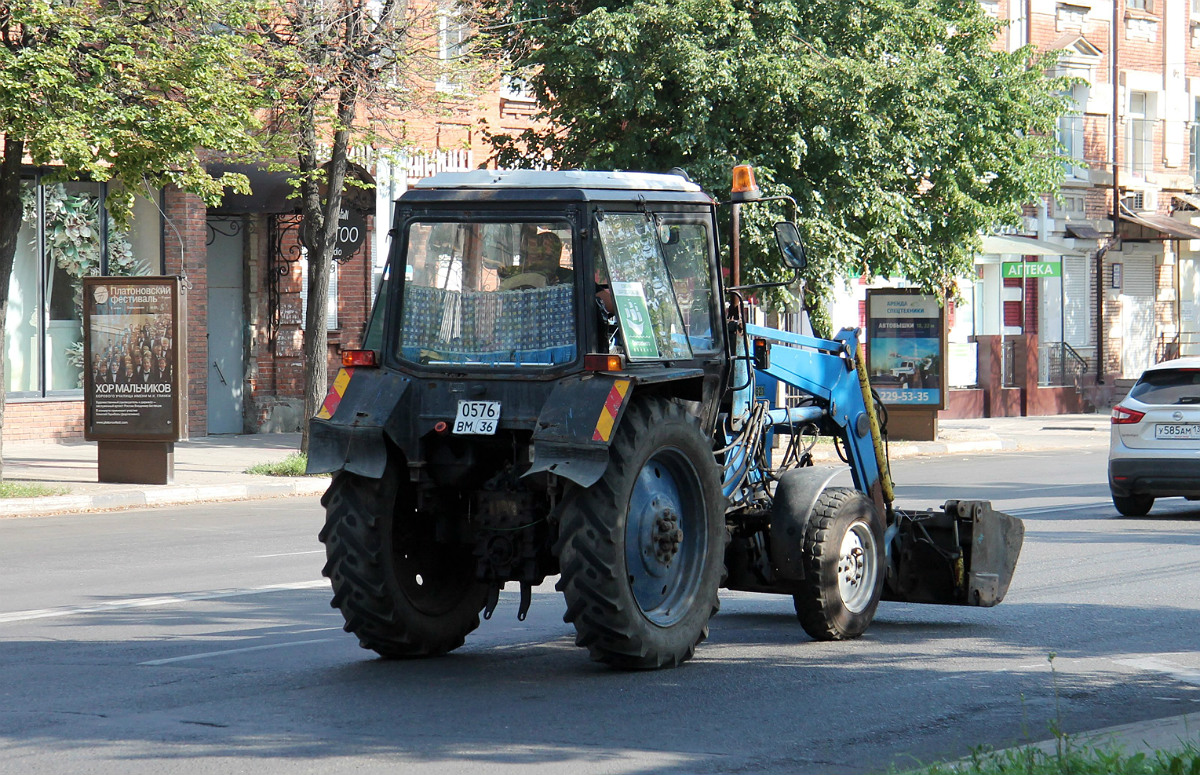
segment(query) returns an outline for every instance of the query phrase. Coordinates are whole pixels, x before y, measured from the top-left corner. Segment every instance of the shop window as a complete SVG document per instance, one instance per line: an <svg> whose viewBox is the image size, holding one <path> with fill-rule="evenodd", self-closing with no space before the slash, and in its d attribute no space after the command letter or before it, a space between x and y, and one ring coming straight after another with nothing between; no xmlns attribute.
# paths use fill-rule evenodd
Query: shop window
<svg viewBox="0 0 1200 775"><path fill-rule="evenodd" d="M338 330L338 262L331 262L329 284L327 294L327 307L326 328L327 332ZM308 268L307 251L302 249L302 256L299 262L299 267L301 274L301 289L300 293L301 307L300 325L302 329L306 326L307 316L308 290Z"/></svg>
<svg viewBox="0 0 1200 775"><path fill-rule="evenodd" d="M93 183L50 183L43 185L31 178L22 183L22 221L10 284L4 346L6 388L10 397L39 397L51 394L78 394L82 386L82 277L103 274L121 276L158 274L161 270L161 254L157 238L150 240L117 227L103 206L104 185ZM143 220L157 224L158 209L153 203L142 202L135 208L134 223ZM152 231L141 223L141 232Z"/></svg>

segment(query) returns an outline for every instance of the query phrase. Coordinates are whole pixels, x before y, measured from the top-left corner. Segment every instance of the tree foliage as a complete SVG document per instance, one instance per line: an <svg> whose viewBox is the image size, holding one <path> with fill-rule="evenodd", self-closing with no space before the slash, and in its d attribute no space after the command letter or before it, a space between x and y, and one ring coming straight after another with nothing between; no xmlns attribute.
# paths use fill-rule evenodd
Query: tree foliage
<svg viewBox="0 0 1200 775"><path fill-rule="evenodd" d="M13 0L0 3L0 132L4 137L0 160L0 336L7 309L8 292L22 215L20 180L24 164L46 165L60 178L79 178L109 182L107 206L118 223L128 217L134 195L149 194L169 182L215 202L226 184L245 191L245 177L215 180L207 174L198 154L203 149L242 151L254 146L256 91L247 53L255 38L245 30L254 18L254 7L238 0ZM0 359L0 386L6 384Z"/></svg>
<svg viewBox="0 0 1200 775"><path fill-rule="evenodd" d="M954 276L968 273L980 234L1018 220L1022 205L1055 188L1063 173L1054 134L1058 117L1065 111L1064 81L1046 76L1054 58L1025 49L1012 53L996 50L998 23L985 15L976 0L770 0L583 0L494 0L491 10L494 33L505 40L513 63L538 98L548 128L493 138L501 164L665 170L677 166L718 197L729 190L732 164L753 163L766 193L792 195L798 202L797 220L810 251L809 287L821 293L832 277L854 272L906 278L932 289L946 288ZM779 276L778 262L763 251L770 229L747 236L751 280ZM750 226L765 226L777 214L757 206L742 208Z"/></svg>

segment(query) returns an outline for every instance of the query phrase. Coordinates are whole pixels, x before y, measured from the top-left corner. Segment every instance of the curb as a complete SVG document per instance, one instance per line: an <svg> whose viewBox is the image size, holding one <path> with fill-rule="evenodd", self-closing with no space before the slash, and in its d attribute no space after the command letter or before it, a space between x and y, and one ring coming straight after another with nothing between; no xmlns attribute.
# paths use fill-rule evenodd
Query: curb
<svg viewBox="0 0 1200 775"><path fill-rule="evenodd" d="M1126 754L1144 753L1149 755L1158 750L1169 751L1180 750L1188 745L1200 746L1200 714L1192 713L1092 730L1066 735L1066 743L1071 749L1116 747ZM1061 744L1056 738L1017 746L1006 750L1022 750L1033 748L1049 755L1055 754Z"/></svg>
<svg viewBox="0 0 1200 775"><path fill-rule="evenodd" d="M306 496L323 494L328 487L329 479L323 478L295 478L276 483L253 483L236 485L168 486L152 490L127 490L109 493L5 499L0 501L0 517L43 516L68 513L118 510L134 508L155 507L193 503L249 500L302 495Z"/></svg>

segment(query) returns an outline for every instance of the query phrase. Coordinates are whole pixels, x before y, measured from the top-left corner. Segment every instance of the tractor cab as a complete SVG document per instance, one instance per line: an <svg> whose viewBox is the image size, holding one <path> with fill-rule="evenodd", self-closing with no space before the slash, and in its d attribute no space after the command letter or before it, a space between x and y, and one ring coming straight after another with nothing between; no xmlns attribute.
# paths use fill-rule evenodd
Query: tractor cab
<svg viewBox="0 0 1200 775"><path fill-rule="evenodd" d="M712 200L685 177L674 175L602 172L481 171L439 174L418 184L397 202L391 275L396 323L384 360L413 373L447 371L510 376L553 376L588 369L658 368L714 359L724 348Z"/></svg>

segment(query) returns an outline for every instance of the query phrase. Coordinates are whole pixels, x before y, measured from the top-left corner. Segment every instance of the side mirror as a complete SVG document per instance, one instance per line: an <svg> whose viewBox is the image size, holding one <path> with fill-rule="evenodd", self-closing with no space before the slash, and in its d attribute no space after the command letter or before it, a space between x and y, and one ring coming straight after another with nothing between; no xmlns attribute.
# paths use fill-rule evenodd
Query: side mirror
<svg viewBox="0 0 1200 775"><path fill-rule="evenodd" d="M808 265L804 247L795 224L789 221L782 221L775 225L774 230L777 243L784 262L790 268L797 271L803 270Z"/></svg>

